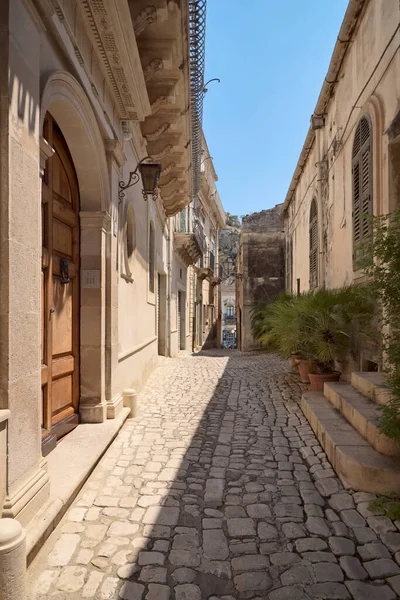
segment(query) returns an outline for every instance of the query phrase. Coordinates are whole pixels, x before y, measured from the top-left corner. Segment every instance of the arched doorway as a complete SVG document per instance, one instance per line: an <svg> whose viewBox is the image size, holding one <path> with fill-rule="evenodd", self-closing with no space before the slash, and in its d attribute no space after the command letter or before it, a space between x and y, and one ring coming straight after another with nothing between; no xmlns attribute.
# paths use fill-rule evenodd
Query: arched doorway
<svg viewBox="0 0 400 600"><path fill-rule="evenodd" d="M58 439L73 429L79 423L79 316L80 312L79 289L79 258L80 254L79 231L79 196L78 183L73 163L65 140L54 118L47 112L44 123L43 136L54 150L53 156L47 161L42 184L42 400L43 404L42 417L42 449L44 456L54 447Z"/></svg>

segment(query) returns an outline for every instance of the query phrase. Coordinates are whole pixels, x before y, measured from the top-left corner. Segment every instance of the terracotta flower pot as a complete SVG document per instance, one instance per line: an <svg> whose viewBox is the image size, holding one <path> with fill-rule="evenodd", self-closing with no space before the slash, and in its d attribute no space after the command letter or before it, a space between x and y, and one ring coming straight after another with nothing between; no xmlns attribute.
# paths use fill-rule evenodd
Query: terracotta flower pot
<svg viewBox="0 0 400 600"><path fill-rule="evenodd" d="M314 391L323 391L325 382L339 381L342 374L338 371L334 371L329 373L309 373L309 378L311 385L311 389Z"/></svg>
<svg viewBox="0 0 400 600"><path fill-rule="evenodd" d="M311 370L315 369L315 361L311 360L299 359L297 363L297 365L299 372L301 380L304 383L310 383L309 374Z"/></svg>
<svg viewBox="0 0 400 600"><path fill-rule="evenodd" d="M291 355L291 366L293 367L297 366L298 362L301 358L300 354L294 353L292 354Z"/></svg>

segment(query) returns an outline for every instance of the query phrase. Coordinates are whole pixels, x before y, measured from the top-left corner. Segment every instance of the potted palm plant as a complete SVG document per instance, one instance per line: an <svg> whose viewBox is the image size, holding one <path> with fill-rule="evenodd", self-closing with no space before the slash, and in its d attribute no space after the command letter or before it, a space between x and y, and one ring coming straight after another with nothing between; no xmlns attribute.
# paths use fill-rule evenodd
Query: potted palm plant
<svg viewBox="0 0 400 600"><path fill-rule="evenodd" d="M302 338L300 331L302 324L299 318L300 314L298 310L298 297L283 293L271 301L259 305L253 310L252 323L253 336L264 346L269 349L277 352L284 358L290 358L292 366L297 366L303 382L308 383L308 371L314 367L314 361L308 359L305 355L305 348L302 348Z"/></svg>
<svg viewBox="0 0 400 600"><path fill-rule="evenodd" d="M299 345L303 350L305 358L314 359L314 365L310 368L309 377L312 389L322 391L326 382L340 380L341 372L335 369L335 365L345 363L348 359L351 352L353 337L356 323L358 332L365 331L366 327L372 316L373 305L366 294L365 289L355 286L346 286L341 288L330 290L324 289L304 294L299 297L297 307L301 324Z"/></svg>
<svg viewBox="0 0 400 600"><path fill-rule="evenodd" d="M340 372L336 370L335 365L346 362L352 350L354 334L357 328L357 334L364 333L373 312L373 304L366 293L366 289L355 286L346 286L342 288L330 290L324 289L308 292L295 296L284 294L278 297L273 301L257 307L253 314L253 333L260 343L280 353L283 357L292 359L297 365L302 382L306 383L311 382L312 389L322 391L325 381L339 380Z"/></svg>

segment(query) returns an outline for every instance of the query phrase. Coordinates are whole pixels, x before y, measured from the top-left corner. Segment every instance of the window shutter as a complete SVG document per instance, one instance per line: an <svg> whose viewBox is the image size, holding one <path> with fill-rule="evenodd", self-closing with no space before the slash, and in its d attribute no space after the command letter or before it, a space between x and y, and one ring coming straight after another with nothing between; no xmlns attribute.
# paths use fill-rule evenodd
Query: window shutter
<svg viewBox="0 0 400 600"><path fill-rule="evenodd" d="M372 172L372 153L371 130L369 119L363 116L358 125L355 134L353 146L352 163L353 227L353 262L355 263L362 258L363 249L362 245L368 238L371 233L371 226L370 217L373 213Z"/></svg>
<svg viewBox="0 0 400 600"><path fill-rule="evenodd" d="M309 281L310 289L315 289L318 285L318 219L317 204L315 199L313 199L311 205L310 211L309 232Z"/></svg>

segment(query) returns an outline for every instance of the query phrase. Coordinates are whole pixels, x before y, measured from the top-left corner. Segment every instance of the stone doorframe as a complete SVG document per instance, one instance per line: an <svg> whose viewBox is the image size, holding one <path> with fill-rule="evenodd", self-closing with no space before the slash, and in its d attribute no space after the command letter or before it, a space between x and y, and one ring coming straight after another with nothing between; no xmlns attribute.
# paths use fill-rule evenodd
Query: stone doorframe
<svg viewBox="0 0 400 600"><path fill-rule="evenodd" d="M110 234L111 227L110 208L110 180L103 140L91 105L83 89L73 76L63 71L55 71L47 80L42 94L40 131L42 131L44 118L47 112L51 114L60 128L68 146L77 175L80 198L80 234L81 238L80 259L81 283L80 344L80 414L82 422L91 423L102 422L107 418L105 357L106 351L106 302L108 281L106 260L108 243L107 238Z"/></svg>

